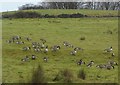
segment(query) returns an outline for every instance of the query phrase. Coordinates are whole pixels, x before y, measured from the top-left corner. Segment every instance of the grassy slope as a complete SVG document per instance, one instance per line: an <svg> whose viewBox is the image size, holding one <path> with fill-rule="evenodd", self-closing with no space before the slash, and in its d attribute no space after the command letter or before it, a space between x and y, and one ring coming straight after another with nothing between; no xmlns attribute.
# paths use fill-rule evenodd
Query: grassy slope
<svg viewBox="0 0 120 85"><path fill-rule="evenodd" d="M52 80L59 71L65 68L67 68L71 69L74 74L74 82L117 82L117 76L118 70L116 66L114 70L107 70L103 69L103 70L98 69L95 67L97 64L106 63L110 60L114 60L117 61L118 43L118 34L113 30L118 30L118 24L117 26L118 21L117 18L80 18L74 19L76 18L70 19L71 18L66 19L62 19L58 18L59 19L14 19L10 20L6 19L3 20L3 82L19 82L19 80L23 80L27 81L28 77L31 75L32 69L32 68L37 66L38 64L42 64L42 67L43 65L45 71L45 75L47 75L48 79L46 79L50 82L52 82ZM31 37L33 40L31 41L39 41L40 38L45 38L49 47L56 44L60 44L62 47L60 51L53 56L53 53L49 52L47 56L49 57L49 61L48 63L44 63L42 59L42 58L47 55L40 53L36 54L39 58L35 61L31 61L23 64L22 65L20 60L26 55L30 55L35 53L33 51L28 52L24 52L20 49L24 46L29 45L31 43L26 41L25 45L7 44L6 41L7 40L14 35L19 35L23 37L23 38L27 36ZM117 14L117 11L101 11L95 10L97 11L73 10L51 10L53 11L47 10L37 10L38 12L43 13L55 14L60 13L75 13L76 11L82 13L88 14L93 16L97 14L98 16L98 14L102 15L112 13L112 15ZM81 47L85 49L83 52L78 53L75 57L68 54L71 50L71 48L65 48L62 44L63 41L68 41L74 45L77 46ZM91 61L89 60L93 60L95 61L95 65L91 68L87 68L87 67L83 65L82 67L76 65L75 61L80 59L82 58L87 62ZM113 59L114 58L110 59L108 58L112 55L107 54L103 54L104 47L105 48L109 46L113 46L116 57ZM85 80L78 79L76 75L81 68L84 68L87 74L87 79ZM110 34L102 33L107 31L108 30L112 30L114 34ZM85 36L86 40L82 41L78 40L81 36ZM96 76L98 75L102 77L98 79ZM61 23L55 23L56 21ZM23 75L23 78L19 77ZM31 33L32 35L29 34Z"/></svg>
<svg viewBox="0 0 120 85"><path fill-rule="evenodd" d="M118 16L118 11L116 10L95 10L81 9L75 9L77 10L73 9L75 10L71 9L70 10L56 9L52 9L52 11L48 9L44 10L22 10L25 12L30 11L34 12L33 11L41 14L45 14L54 15L63 14L61 13L65 14L69 14L78 13L85 14L89 16L112 16L110 15L114 16ZM16 12L17 11L13 11L9 12L3 12L3 14L7 14L5 13L12 14Z"/></svg>

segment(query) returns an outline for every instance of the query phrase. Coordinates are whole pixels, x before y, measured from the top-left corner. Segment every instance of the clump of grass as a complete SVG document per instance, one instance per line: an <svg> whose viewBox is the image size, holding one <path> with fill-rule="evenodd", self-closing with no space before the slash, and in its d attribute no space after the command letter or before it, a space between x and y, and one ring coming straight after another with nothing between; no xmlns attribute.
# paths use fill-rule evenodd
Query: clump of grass
<svg viewBox="0 0 120 85"><path fill-rule="evenodd" d="M73 75L73 74L70 69L63 69L65 70L61 71L61 73L63 77L64 80L62 80L66 83L72 83Z"/></svg>
<svg viewBox="0 0 120 85"><path fill-rule="evenodd" d="M80 71L79 69L78 78L85 80L86 78L86 71L85 73L84 69L81 69Z"/></svg>
<svg viewBox="0 0 120 85"><path fill-rule="evenodd" d="M30 83L45 83L45 78L43 69L40 65L35 69L33 69L32 77L30 81Z"/></svg>
<svg viewBox="0 0 120 85"><path fill-rule="evenodd" d="M86 39L85 36L81 36L80 39L81 40L85 40Z"/></svg>
<svg viewBox="0 0 120 85"><path fill-rule="evenodd" d="M69 69L65 69L59 72L58 73L53 80L54 81L60 81L60 80L64 82L65 83L72 83L73 78L73 74Z"/></svg>

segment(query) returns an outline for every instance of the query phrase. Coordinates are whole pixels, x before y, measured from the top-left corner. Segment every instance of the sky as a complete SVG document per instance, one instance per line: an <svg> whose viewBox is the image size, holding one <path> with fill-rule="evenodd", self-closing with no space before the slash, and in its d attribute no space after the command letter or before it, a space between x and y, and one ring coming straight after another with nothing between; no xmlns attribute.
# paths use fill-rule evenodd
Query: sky
<svg viewBox="0 0 120 85"><path fill-rule="evenodd" d="M43 0L10 0L4 1L6 0L0 0L0 12L11 11L19 10L18 9L18 7L22 6L22 5L30 3L35 4L36 4L41 1Z"/></svg>
<svg viewBox="0 0 120 85"><path fill-rule="evenodd" d="M53 1L57 2L55 1L59 2L63 2L63 1L67 2L72 1L77 1L75 0L0 0L0 12L11 11L19 10L18 9L18 7L22 6L22 5L30 3L35 4L37 4L38 2L47 1L45 2L49 1L53 2ZM80 0L81 1L87 2L86 1L88 2L93 1L98 1L96 2L100 1L98 2L103 1L103 2L110 1L118 1L116 2L120 1L120 0Z"/></svg>

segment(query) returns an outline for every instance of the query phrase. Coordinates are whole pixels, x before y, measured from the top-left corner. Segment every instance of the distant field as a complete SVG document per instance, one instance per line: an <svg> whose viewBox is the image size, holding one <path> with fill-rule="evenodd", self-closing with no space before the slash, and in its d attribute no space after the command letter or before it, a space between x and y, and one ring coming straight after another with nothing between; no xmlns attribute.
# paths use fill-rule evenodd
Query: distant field
<svg viewBox="0 0 120 85"><path fill-rule="evenodd" d="M70 9L68 10L64 9L66 10L60 9L54 9L50 10L48 9L42 10L43 9L39 10L22 10L25 12L31 11L34 12L32 11L42 14L46 14L53 15L64 14L68 14L79 13L84 14L90 16L118 16L118 10L91 10L85 9L87 10L83 9L78 9L74 10L76 9ZM18 11L12 11L10 12L3 12L3 14L8 14L6 13L11 14L12 14Z"/></svg>
<svg viewBox="0 0 120 85"><path fill-rule="evenodd" d="M6 19L3 19L3 24L2 33L3 39L2 43L3 43L2 49L3 55L2 53L3 63L3 82L10 83L23 82L19 80L24 80L24 82L28 82L28 78L30 78L32 71L33 67L37 67L39 64L43 66L45 73L48 82L55 82L51 80L55 79L55 76L59 71L64 69L67 68L71 70L74 76L73 78L73 82L86 83L111 83L118 82L118 68L119 67L115 66L115 69L108 70L106 69L102 69L96 68L96 65L101 64L105 64L109 61L112 60L117 62L118 56L118 22L117 18L77 18L59 19L61 18L55 19L39 19L35 18L37 19L14 19L10 20ZM27 46L31 46L31 42L35 41L40 42L40 38L43 38L47 40L46 44L50 47L57 44L61 46L61 50L56 53L52 53L50 50L47 55L43 53L36 53L32 50L26 52L22 51L22 47ZM62 10L58 11L54 10L53 11L47 10L41 10L38 12L43 13L55 14L62 13L70 13L79 12L91 15L97 15L106 14L106 12L107 11L92 11L86 12L88 11L82 10L77 10L73 11L73 10L68 11L68 10L64 11ZM77 56L73 56L69 54L70 52L73 48L67 48L63 45L63 41L68 41L76 47L80 47L84 49L84 51L80 51L75 55ZM15 35L18 35L22 37L22 41L25 41L25 44L21 45L20 45L13 43L10 44L5 42ZM21 59L26 55L30 55L34 54L39 57L38 58L37 60L28 62L21 64L22 63ZM78 66L75 61L80 61L78 60L82 59L87 63L92 60L96 63L90 68L86 67L86 65ZM109 46L113 46L113 52L115 53L115 57L113 58L112 59L111 54L103 54L103 50ZM86 70L86 75L87 75L85 80L79 79L77 76L79 70L84 68L85 72ZM45 56L49 57L48 58L48 62L46 63L41 59ZM29 42L25 40L25 37L31 37L32 41ZM108 12L107 14L112 13L115 15L117 14L117 10L114 14L112 11ZM80 40L81 36L85 36L85 40ZM109 31L112 31L112 34L109 34ZM54 81L56 82L61 82L63 81ZM97 77L99 74L100 78Z"/></svg>

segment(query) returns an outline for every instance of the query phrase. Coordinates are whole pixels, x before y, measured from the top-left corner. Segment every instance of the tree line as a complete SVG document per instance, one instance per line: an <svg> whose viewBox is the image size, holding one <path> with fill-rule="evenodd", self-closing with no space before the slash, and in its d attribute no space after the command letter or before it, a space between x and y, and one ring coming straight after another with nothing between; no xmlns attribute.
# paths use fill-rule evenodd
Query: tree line
<svg viewBox="0 0 120 85"><path fill-rule="evenodd" d="M19 10L23 10L36 9L85 9L100 10L120 10L120 5L119 7L120 3L120 2L40 2L36 5L32 4L26 4L19 7Z"/></svg>

